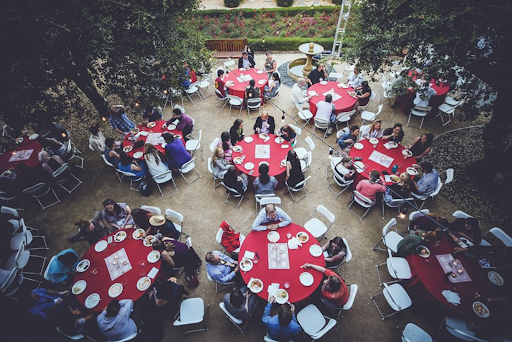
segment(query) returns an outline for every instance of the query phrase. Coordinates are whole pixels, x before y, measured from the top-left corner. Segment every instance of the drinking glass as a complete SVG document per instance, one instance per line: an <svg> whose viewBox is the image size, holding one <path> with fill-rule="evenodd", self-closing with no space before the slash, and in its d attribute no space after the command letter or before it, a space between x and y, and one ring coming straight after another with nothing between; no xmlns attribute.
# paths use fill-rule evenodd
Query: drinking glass
<svg viewBox="0 0 512 342"><path fill-rule="evenodd" d="M287 233L287 235L286 235L288 239L291 239L292 238L292 234L291 233Z"/></svg>
<svg viewBox="0 0 512 342"><path fill-rule="evenodd" d="M290 288L290 283L287 281L285 281L284 284L284 288L286 289Z"/></svg>
<svg viewBox="0 0 512 342"><path fill-rule="evenodd" d="M91 271L91 274L95 275L98 274L98 270L95 268L94 267Z"/></svg>
<svg viewBox="0 0 512 342"><path fill-rule="evenodd" d="M127 285L128 281L126 278L122 280L121 283L123 286Z"/></svg>
<svg viewBox="0 0 512 342"><path fill-rule="evenodd" d="M144 276L146 276L146 271L143 270L139 272L139 275L143 277Z"/></svg>
<svg viewBox="0 0 512 342"><path fill-rule="evenodd" d="M145 266L145 261L143 260L142 259L139 263L140 266L143 267Z"/></svg>

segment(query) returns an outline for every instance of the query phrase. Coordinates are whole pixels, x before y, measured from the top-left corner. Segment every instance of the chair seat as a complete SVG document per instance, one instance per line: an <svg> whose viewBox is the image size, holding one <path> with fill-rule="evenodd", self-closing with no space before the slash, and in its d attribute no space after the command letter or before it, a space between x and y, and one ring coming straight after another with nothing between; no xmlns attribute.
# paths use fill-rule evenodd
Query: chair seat
<svg viewBox="0 0 512 342"><path fill-rule="evenodd" d="M412 323L408 323L405 328L402 334L403 338L402 341L427 342L431 342L433 341L430 335L416 325Z"/></svg>
<svg viewBox="0 0 512 342"><path fill-rule="evenodd" d="M182 168L179 170L183 173L187 173L191 171L195 166L195 163L188 164L186 168Z"/></svg>
<svg viewBox="0 0 512 342"><path fill-rule="evenodd" d="M307 154L307 150L303 147L299 147L294 149L295 153L296 151L297 156L299 159L303 159L305 158Z"/></svg>
<svg viewBox="0 0 512 342"><path fill-rule="evenodd" d="M172 173L167 174L167 175L155 178L153 178L156 183L160 184L165 183L173 178Z"/></svg>
<svg viewBox="0 0 512 342"><path fill-rule="evenodd" d="M198 87L196 86L192 86L187 89L186 88L186 92L189 94L192 94L198 91Z"/></svg>
<svg viewBox="0 0 512 342"><path fill-rule="evenodd" d="M342 123L347 122L351 120L351 116L349 115L342 115L338 117L337 120L338 123Z"/></svg>
<svg viewBox="0 0 512 342"><path fill-rule="evenodd" d="M25 250L21 255L20 259L19 260L17 265L16 260L16 254L18 253L13 253L9 258L6 264L6 268L9 269L13 269L17 267L21 269L25 267L27 264L29 260L30 256L30 252Z"/></svg>
<svg viewBox="0 0 512 342"><path fill-rule="evenodd" d="M421 200L425 200L429 197L428 196L420 195L412 192L411 195L416 198Z"/></svg>
<svg viewBox="0 0 512 342"><path fill-rule="evenodd" d="M224 303L219 303L219 305L222 310L231 320L237 324L242 324L243 322L243 321L237 318L230 314L228 310L225 307Z"/></svg>
<svg viewBox="0 0 512 342"><path fill-rule="evenodd" d="M373 121L376 115L374 112L367 111L363 111L361 114L361 118L366 121Z"/></svg>
<svg viewBox="0 0 512 342"><path fill-rule="evenodd" d="M210 84L210 82L206 80L203 80L199 82L199 87L204 88L208 87Z"/></svg>
<svg viewBox="0 0 512 342"><path fill-rule="evenodd" d="M399 284L392 284L383 290L383 294L386 300L393 310L398 311L404 310L412 305L412 301L404 288Z"/></svg>
<svg viewBox="0 0 512 342"><path fill-rule="evenodd" d="M312 219L305 223L304 228L309 232L316 238L320 237L321 236L326 233L327 229L327 228L323 222L316 218L312 218Z"/></svg>
<svg viewBox="0 0 512 342"><path fill-rule="evenodd" d="M396 253L398 244L398 243L404 238L397 233L398 232L391 231L387 233L384 238L385 245L394 252Z"/></svg>
<svg viewBox="0 0 512 342"><path fill-rule="evenodd" d="M427 115L429 113L426 111L422 111L414 109L411 109L411 114L414 114L412 115L423 117Z"/></svg>
<svg viewBox="0 0 512 342"><path fill-rule="evenodd" d="M309 304L297 314L297 319L299 323L305 332L310 336L315 334L321 330L326 324L324 316L322 314L316 306L312 304Z"/></svg>
<svg viewBox="0 0 512 342"><path fill-rule="evenodd" d="M411 270L409 265L406 259L399 257L393 257L387 259L387 265L388 271L391 276L396 279L410 279L412 275L411 274ZM394 268L394 270L391 264L392 261ZM395 273L396 270L396 275Z"/></svg>
<svg viewBox="0 0 512 342"><path fill-rule="evenodd" d="M199 298L190 298L183 301L180 306L180 318L174 322L174 326L193 324L202 322L205 312L203 299Z"/></svg>
<svg viewBox="0 0 512 342"><path fill-rule="evenodd" d="M198 140L187 140L185 148L189 151L196 150L200 148L200 141Z"/></svg>
<svg viewBox="0 0 512 342"><path fill-rule="evenodd" d="M311 111L305 109L298 112L299 116L300 117L304 120L308 120L312 118L313 118L313 113L312 115Z"/></svg>
<svg viewBox="0 0 512 342"><path fill-rule="evenodd" d="M446 96L444 102L449 105L451 106L455 106L459 104L461 102L454 99L454 98L450 96Z"/></svg>
<svg viewBox="0 0 512 342"><path fill-rule="evenodd" d="M357 203L366 208L368 208L372 207L374 203L372 202L370 203L362 199L356 195L354 195L354 199Z"/></svg>
<svg viewBox="0 0 512 342"><path fill-rule="evenodd" d="M10 248L15 251L18 250L21 245L22 241L24 241L25 239L25 233L22 232L13 236L10 241ZM28 245L32 242L33 238L32 233L28 230L27 229L26 234L26 245Z"/></svg>
<svg viewBox="0 0 512 342"><path fill-rule="evenodd" d="M242 105L243 101L242 99L238 98L230 98L229 100L229 104L234 106L238 106Z"/></svg>
<svg viewBox="0 0 512 342"><path fill-rule="evenodd" d="M448 105L443 103L438 108L439 110L448 114L452 114L455 110L456 109Z"/></svg>

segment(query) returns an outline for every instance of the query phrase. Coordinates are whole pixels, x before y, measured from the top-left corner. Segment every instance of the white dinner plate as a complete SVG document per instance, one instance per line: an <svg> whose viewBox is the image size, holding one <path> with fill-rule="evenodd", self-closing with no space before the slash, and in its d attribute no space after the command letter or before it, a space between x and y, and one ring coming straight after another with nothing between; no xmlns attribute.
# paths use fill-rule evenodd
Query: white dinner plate
<svg viewBox="0 0 512 342"><path fill-rule="evenodd" d="M320 84L323 85L327 85L327 81L321 81Z"/></svg>
<svg viewBox="0 0 512 342"><path fill-rule="evenodd" d="M264 79L259 81L258 80L258 84L262 85L266 83L268 81Z"/></svg>
<svg viewBox="0 0 512 342"><path fill-rule="evenodd" d="M116 284L111 285L108 291L108 293L109 297L114 298L118 297L123 291L123 285L119 283L114 283Z"/></svg>
<svg viewBox="0 0 512 342"><path fill-rule="evenodd" d="M242 164L243 160L243 158L241 157L235 157L233 160L234 163L237 164Z"/></svg>
<svg viewBox="0 0 512 342"><path fill-rule="evenodd" d="M286 158L282 160L280 164L280 165L284 167L285 165L286 167L287 159Z"/></svg>
<svg viewBox="0 0 512 342"><path fill-rule="evenodd" d="M250 259L242 259L242 260L239 265L240 265L240 269L245 272L250 271L253 267L253 261Z"/></svg>
<svg viewBox="0 0 512 342"><path fill-rule="evenodd" d="M176 129L176 125L172 124L171 124L167 126L167 129L171 131L171 130L175 130Z"/></svg>
<svg viewBox="0 0 512 342"><path fill-rule="evenodd" d="M76 271L80 273L85 272L90 266L90 261L87 259L83 259L77 264Z"/></svg>
<svg viewBox="0 0 512 342"><path fill-rule="evenodd" d="M16 138L15 141L16 144L21 144L23 142L24 138L20 137L18 138Z"/></svg>
<svg viewBox="0 0 512 342"><path fill-rule="evenodd" d="M254 293L258 293L262 291L264 287L264 286L263 282L259 279L255 278L253 278L249 281L248 285L249 289Z"/></svg>
<svg viewBox="0 0 512 342"><path fill-rule="evenodd" d="M85 307L89 309L91 309L97 306L101 299L98 293L93 293L86 298L85 303Z"/></svg>
<svg viewBox="0 0 512 342"><path fill-rule="evenodd" d="M504 284L504 280L502 276L498 273L494 271L490 271L488 274L488 277L491 282L496 285L500 286Z"/></svg>
<svg viewBox="0 0 512 342"><path fill-rule="evenodd" d="M362 170L364 170L364 163L360 161L356 161L355 163L354 161L354 166L359 169Z"/></svg>
<svg viewBox="0 0 512 342"><path fill-rule="evenodd" d="M156 126L156 122L149 122L147 125L148 128L152 128Z"/></svg>
<svg viewBox="0 0 512 342"><path fill-rule="evenodd" d="M419 245L416 249L418 251L418 255L423 258L427 258L430 257L431 252L430 251L427 247L423 245ZM424 249L427 250L427 254L423 254L419 253Z"/></svg>
<svg viewBox="0 0 512 342"><path fill-rule="evenodd" d="M143 152L139 151L137 152L135 152L133 156L135 159L139 159L139 158L143 157Z"/></svg>
<svg viewBox="0 0 512 342"><path fill-rule="evenodd" d="M153 242L156 240L156 237L152 235L149 235L145 237L143 241L144 246L149 247L151 247Z"/></svg>
<svg viewBox="0 0 512 342"><path fill-rule="evenodd" d="M29 136L29 140L34 140L38 138L38 134L34 134L36 133L33 134Z"/></svg>
<svg viewBox="0 0 512 342"><path fill-rule="evenodd" d="M359 150L361 150L365 147L364 146L363 144L358 142L359 143L356 143L352 146L355 148Z"/></svg>
<svg viewBox="0 0 512 342"><path fill-rule="evenodd" d="M474 311L478 316L482 318L486 318L490 316L490 312L487 306L481 302L477 301L473 303L472 307Z"/></svg>
<svg viewBox="0 0 512 342"><path fill-rule="evenodd" d="M72 290L71 292L75 295L81 294L86 288L87 284L84 280L79 280L72 286Z"/></svg>
<svg viewBox="0 0 512 342"><path fill-rule="evenodd" d="M414 168L412 167L408 167L407 166L406 171L409 175L418 175L418 171Z"/></svg>
<svg viewBox="0 0 512 342"><path fill-rule="evenodd" d="M264 133L261 133L257 136L261 139L264 140L268 138L268 134Z"/></svg>
<svg viewBox="0 0 512 342"><path fill-rule="evenodd" d="M132 152L133 146L125 146L123 149L124 152L129 153L131 150Z"/></svg>
<svg viewBox="0 0 512 342"><path fill-rule="evenodd" d="M277 303L279 304L283 304L287 302L289 298L289 296L288 292L284 289L278 289L275 294L275 298Z"/></svg>
<svg viewBox="0 0 512 342"><path fill-rule="evenodd" d="M245 71L245 69L243 68L238 69L241 71Z"/></svg>
<svg viewBox="0 0 512 342"><path fill-rule="evenodd" d="M322 255L322 248L318 245L311 245L309 249L310 254L315 257L318 257Z"/></svg>
<svg viewBox="0 0 512 342"><path fill-rule="evenodd" d="M119 242L121 242L125 240L127 236L127 234L126 232L121 230L122 231L117 232L114 236L114 241Z"/></svg>
<svg viewBox="0 0 512 342"><path fill-rule="evenodd" d="M140 278L137 283L137 289L141 291L143 291L147 290L150 286L151 285L151 281L149 277L145 276L145 277Z"/></svg>
<svg viewBox="0 0 512 342"><path fill-rule="evenodd" d="M284 142L284 139L281 137L276 137L275 140L276 143L280 144Z"/></svg>
<svg viewBox="0 0 512 342"><path fill-rule="evenodd" d="M280 234L276 231L272 231L267 234L268 241L276 243L275 242L279 241L280 238Z"/></svg>
<svg viewBox="0 0 512 342"><path fill-rule="evenodd" d="M369 141L371 144L378 144L379 140L376 138L370 138Z"/></svg>
<svg viewBox="0 0 512 342"><path fill-rule="evenodd" d="M406 149L404 149L403 151L402 149L402 154L405 156L410 157L412 156L412 152L410 150Z"/></svg>
<svg viewBox="0 0 512 342"><path fill-rule="evenodd" d="M306 243L309 239L309 235L305 232L301 232L297 233L297 236L296 236L300 243Z"/></svg>
<svg viewBox="0 0 512 342"><path fill-rule="evenodd" d="M161 255L160 254L158 251L152 251L148 254L147 259L147 261L150 263L155 263L159 260Z"/></svg>
<svg viewBox="0 0 512 342"><path fill-rule="evenodd" d="M390 175L389 177L391 181L391 182L395 183L399 183L400 182L400 178L396 175L392 175L394 174Z"/></svg>
<svg viewBox="0 0 512 342"><path fill-rule="evenodd" d="M258 73L256 74L263 74L263 72L264 71L260 70L255 71Z"/></svg>
<svg viewBox="0 0 512 342"><path fill-rule="evenodd" d="M314 280L314 279L311 273L307 272L303 272L300 276L299 278L302 285L306 286L310 286L313 284Z"/></svg>
<svg viewBox="0 0 512 342"><path fill-rule="evenodd" d="M235 146L233 146L233 151L238 153L243 151L243 148L241 146L237 145Z"/></svg>
<svg viewBox="0 0 512 342"><path fill-rule="evenodd" d="M144 238L145 232L143 229L137 229L133 232L132 237L137 240Z"/></svg>
<svg viewBox="0 0 512 342"><path fill-rule="evenodd" d="M253 138L251 137L245 137L244 140L246 143L249 143L253 142Z"/></svg>
<svg viewBox="0 0 512 342"><path fill-rule="evenodd" d="M252 170L254 168L254 164L251 162L249 162L244 165L244 166L246 170Z"/></svg>
<svg viewBox="0 0 512 342"><path fill-rule="evenodd" d="M106 249L108 245L107 241L103 240L102 240L98 242L97 242L95 246L95 251L97 252L101 252L105 250Z"/></svg>
<svg viewBox="0 0 512 342"><path fill-rule="evenodd" d="M340 83L341 88L347 89L349 86L349 85L344 83Z"/></svg>

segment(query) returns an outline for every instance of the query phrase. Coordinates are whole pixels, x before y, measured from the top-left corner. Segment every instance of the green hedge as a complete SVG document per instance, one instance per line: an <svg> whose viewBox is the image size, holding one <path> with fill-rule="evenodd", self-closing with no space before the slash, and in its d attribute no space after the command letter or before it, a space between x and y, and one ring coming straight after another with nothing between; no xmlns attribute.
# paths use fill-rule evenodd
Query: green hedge
<svg viewBox="0 0 512 342"><path fill-rule="evenodd" d="M262 12L274 12L279 13L282 15L294 16L298 14L302 13L306 15L311 15L317 12L329 11L333 11L336 9L339 13L339 6L314 6L312 10L311 7L290 7L284 8L254 9L241 8L236 10L222 9L200 10L192 12L194 15L203 16L217 17L223 15L230 14L232 11L237 13L242 12L244 17L247 18L253 17L255 13Z"/></svg>
<svg viewBox="0 0 512 342"><path fill-rule="evenodd" d="M277 6L282 7L289 7L293 5L293 0L277 0Z"/></svg>
<svg viewBox="0 0 512 342"><path fill-rule="evenodd" d="M224 5L227 7L231 8L235 8L239 6L240 4L240 0L224 0Z"/></svg>
<svg viewBox="0 0 512 342"><path fill-rule="evenodd" d="M274 51L298 51L298 48L301 44L313 42L320 45L324 47L325 50L331 50L333 44L334 38L292 38L274 37L265 38L265 42L260 39L248 39L248 43L253 51L265 51L269 50Z"/></svg>

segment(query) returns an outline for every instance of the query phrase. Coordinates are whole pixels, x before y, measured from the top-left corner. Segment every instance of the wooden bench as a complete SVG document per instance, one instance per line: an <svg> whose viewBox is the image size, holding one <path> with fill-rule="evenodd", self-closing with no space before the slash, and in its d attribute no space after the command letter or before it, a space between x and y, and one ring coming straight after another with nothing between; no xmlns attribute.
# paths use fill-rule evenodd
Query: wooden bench
<svg viewBox="0 0 512 342"><path fill-rule="evenodd" d="M242 52L247 44L247 39L212 39L210 40L206 40L205 45L210 51L214 51L213 56L220 59L225 59L229 58L236 59L240 58L242 56Z"/></svg>

